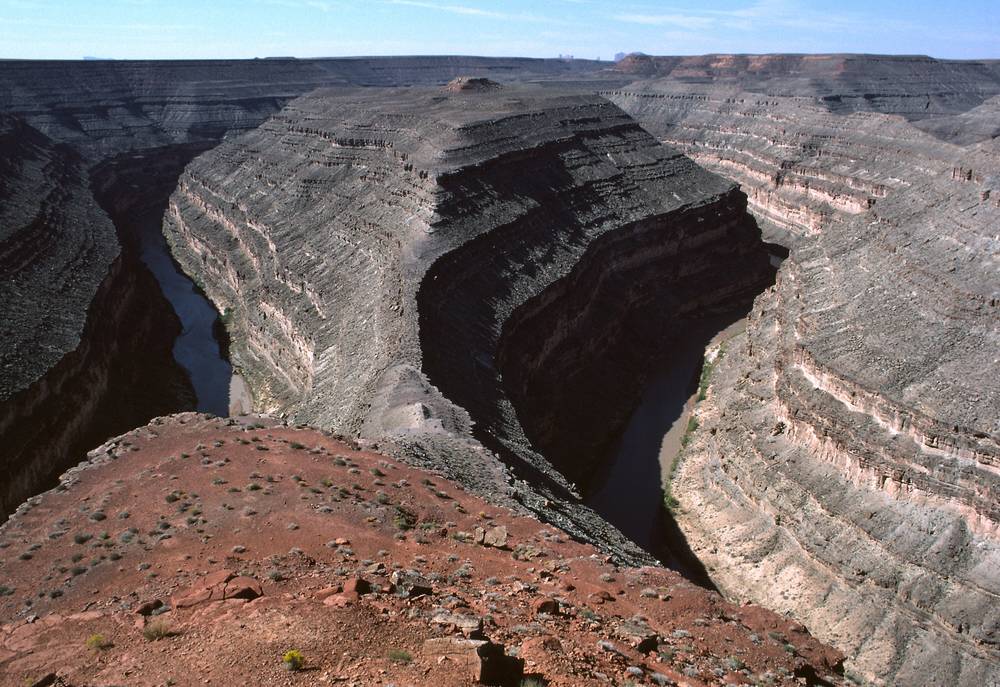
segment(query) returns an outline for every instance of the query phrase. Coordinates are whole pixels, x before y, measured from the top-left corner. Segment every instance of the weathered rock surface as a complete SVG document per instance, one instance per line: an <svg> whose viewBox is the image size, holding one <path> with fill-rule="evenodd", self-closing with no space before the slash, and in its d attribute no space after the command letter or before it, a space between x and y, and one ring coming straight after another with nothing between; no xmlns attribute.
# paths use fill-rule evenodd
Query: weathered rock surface
<svg viewBox="0 0 1000 687"><path fill-rule="evenodd" d="M73 462L55 408L82 424L106 415L111 361L143 350L119 329L90 337L81 307L115 322L137 322L136 331L156 331L157 307L136 285L140 278L114 262L118 243L90 194L92 165L123 153L212 145L228 133L262 127L201 158L181 180L169 225L179 257L221 307L233 307L237 355L263 407L352 432L523 512L525 508L629 561L645 560L594 514L578 506L570 479L581 480L620 420L649 350L704 312L747 299L760 285L760 258L739 191L650 140L618 110L587 97L543 97L506 85L517 78L589 82L660 139L743 187L767 237L793 247L774 289L759 300L748 330L723 355L675 489L690 542L725 592L792 613L823 638L849 652L852 672L882 683L982 685L997 680L998 652L998 317L998 63L862 56L710 56L690 58L631 58L601 76L590 63L456 58L190 63L2 63L0 70L0 289L0 326L8 326L0 356L0 437L5 445L32 445ZM470 74L447 91L415 93L407 106L386 93L371 100L354 92L289 100L319 85L435 83ZM616 603L609 590L582 582L580 596L599 609ZM53 465L33 464L9 484L23 490ZM4 662L33 629L5 629ZM339 613L360 603L358 592L331 591ZM525 647L556 666L550 640ZM448 99L480 99L457 114ZM93 618L70 620L74 640ZM50 327L59 335L46 347L37 338Z"/></svg>
<svg viewBox="0 0 1000 687"><path fill-rule="evenodd" d="M140 338L147 329L136 329L130 320L104 320L90 328L90 340L83 339L88 312L106 314L130 298L160 305L149 314L172 321L154 283L151 293L125 295L122 282L141 287L152 280L139 261L125 256L116 268L112 264L129 240L127 222L116 228L91 191L107 196L107 166L125 160L130 179L116 179L115 204L154 205L163 182L171 191L184 159L165 183L160 172L173 169L168 162L214 145L227 134L254 127L292 98L322 85L443 83L460 74L475 74L475 80L575 79L595 71L601 65L585 61L432 57L392 59L136 62L86 62L4 61L0 67L0 443L11 446L2 456L12 476L0 498L0 518L81 456L86 446L164 412L194 407L166 392L155 412L118 395L119 406L135 409L124 424L93 424L93 413L71 418L43 415L40 409L69 408L52 397L55 388L82 399L81 407L88 408L113 400L120 389L87 377L110 378L111 342L134 341L136 351L168 349L166 358L146 365L169 367L169 343L160 336ZM115 291L115 303L97 303L96 296ZM46 437L28 442L10 431ZM167 376L184 375L177 365ZM76 350L75 358L55 366Z"/></svg>
<svg viewBox="0 0 1000 687"><path fill-rule="evenodd" d="M87 166L78 153L41 133L22 119L0 114L0 299L3 309L0 319L0 400L28 386L56 363L64 353L76 347L89 304L119 251L113 226L90 193Z"/></svg>
<svg viewBox="0 0 1000 687"><path fill-rule="evenodd" d="M4 61L0 73L0 144L4 158L0 172L2 224L0 263L4 288L10 284L29 296L3 299L2 321L11 343L0 348L0 401L29 385L78 342L88 304L118 251L113 226L88 193L90 166L126 152L214 143L229 133L255 127L291 99L323 85L443 83L461 74L475 74L501 81L513 79L572 79L594 72L601 65L586 61L432 57L391 59L132 62L88 62ZM40 330L50 333L39 351Z"/></svg>
<svg viewBox="0 0 1000 687"><path fill-rule="evenodd" d="M922 56L846 54L776 54L752 55L652 56L636 54L616 63L615 70L643 79L659 79L687 86L694 95L706 86L750 87L754 92L778 97L801 97L815 99L828 111L843 114L854 112L878 112L901 116L910 121L930 121L968 111L1000 93L1000 60L943 60Z"/></svg>
<svg viewBox="0 0 1000 687"><path fill-rule="evenodd" d="M607 100L534 88L454 92L442 90L326 91L298 99L254 131L225 143L186 168L166 216L165 231L182 266L199 279L220 310L229 310L233 355L262 411L284 414L385 445L502 502L520 502L590 541L602 541L633 560L645 557L581 505L563 474L584 474L598 454L585 452L614 434L613 416L604 425L587 421L596 392L562 408L547 408L535 390L573 374L586 376L613 343L634 334L621 326L631 316L651 331L757 292L770 276L766 254L739 190L656 141ZM573 451L541 455L533 439L551 448L572 435Z"/></svg>
<svg viewBox="0 0 1000 687"><path fill-rule="evenodd" d="M847 58L840 73L819 78L798 61L793 85L783 83L780 63L750 59L749 73L704 65L701 84L682 71L607 94L661 137L710 168L741 183L766 234L793 247L773 289L757 300L746 335L735 340L718 365L708 400L699 409L700 424L673 488L683 507L678 522L724 592L792 613L816 633L849 653L848 670L864 678L888 684L989 684L1000 679L1000 361L1000 284L998 280L1000 148L990 137L995 126L994 63L937 65L922 76L910 60L891 60L886 75L913 68L910 78L873 87L878 67L862 71Z"/></svg>
<svg viewBox="0 0 1000 687"><path fill-rule="evenodd" d="M600 550L571 540L558 530L492 505L439 477L370 451L361 451L314 430L289 428L266 418L245 417L244 424L191 413L158 419L91 452L89 462L64 474L60 487L34 498L0 528L0 684L126 685L266 685L295 683L461 687L476 679L488 684L519 685L522 672L554 687L588 687L626 680L697 686L723 684L727 675L791 686L802 676L817 676L841 685L840 654L806 634L799 624L758 607L735 605L661 567L615 567ZM476 545L470 533L477 526L506 528L514 551ZM281 656L292 648L302 653L305 671L288 673ZM656 641L637 647L618 627L655 635ZM534 612L539 596L559 603L559 614ZM595 605L587 600L590 589L605 590L611 600ZM427 579L424 594L398 584L412 579ZM485 638L465 638L467 626Z"/></svg>

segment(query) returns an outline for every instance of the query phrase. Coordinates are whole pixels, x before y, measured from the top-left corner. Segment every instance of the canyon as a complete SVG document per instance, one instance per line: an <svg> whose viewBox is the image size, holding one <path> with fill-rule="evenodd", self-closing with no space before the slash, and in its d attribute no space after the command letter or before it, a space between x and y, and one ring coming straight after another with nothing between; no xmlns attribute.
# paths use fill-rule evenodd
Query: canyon
<svg viewBox="0 0 1000 687"><path fill-rule="evenodd" d="M118 217L119 228L99 202L102 192L120 200L127 191L129 206L156 205L164 184L169 194L183 165L230 134L255 127L293 98L325 84L396 85L439 82L471 71L498 79L571 80L596 69L595 62L550 60L433 57L398 60L383 58L316 60L113 62L4 61L0 73L0 144L4 153L0 193L3 232L0 265L4 345L0 349L0 440L12 447L1 457L10 476L0 494L0 513L6 514L81 458L97 441L135 426L168 409L193 410L195 401L183 371L168 353L145 365L158 369L165 383L149 393L154 402L130 403L126 385L96 384L86 376L110 376L109 341L98 347L104 357L91 359L85 366L67 361L90 349L84 332L88 312L104 307L101 328L106 332L128 331L136 352L164 349L159 339L176 335L138 328L120 312L120 296L133 291L108 286L115 272L129 272L129 289L145 284L141 298L166 311L153 319L169 333L177 322L135 254L134 218ZM102 412L77 420L74 407L94 407L107 398L118 398L116 419ZM53 417L53 388L76 395L79 402L65 405L70 415ZM115 177L124 188L109 188L114 170L131 162L130 178Z"/></svg>
<svg viewBox="0 0 1000 687"><path fill-rule="evenodd" d="M220 311L231 312L232 354L260 410L356 436L417 464L427 463L464 484L531 512L636 562L648 556L578 503L572 481L591 467L579 455L596 457L618 426L636 389L622 388L624 403L613 402L591 369L628 378L627 366L644 360L637 337L670 336L683 322L752 298L771 278L768 258L736 187L658 143L607 100L558 90L470 83L469 88L343 91L323 90L296 100L251 133L224 143L186 168L165 217L164 230L183 269L200 281ZM625 341L616 334L629 317L641 322ZM576 389L554 380L578 379Z"/></svg>
<svg viewBox="0 0 1000 687"><path fill-rule="evenodd" d="M489 58L381 58L153 63L5 63L0 70L0 260L4 337L0 358L0 436L5 446L3 511L16 513L0 532L9 548L42 540L75 470L43 497L31 498L100 443L163 414L200 408L207 394L225 395L230 362L261 421L291 446L327 441L305 426L333 433L381 460L425 470L512 518L554 527L632 576L662 563L729 598L786 613L847 658L808 653L808 668L765 663L741 674L839 681L838 670L857 683L984 685L998 680L1000 465L998 276L1000 62L848 55L652 57L634 54L617 63ZM615 450L647 385L672 372L687 399L700 350L724 324L745 316L746 323L703 368L702 385L667 492L677 503L662 512L658 458L642 458L642 490L602 494ZM185 316L143 254L144 236L161 224L168 245L156 253L223 313L208 348L221 344L217 373L192 373L175 348ZM92 454L94 489L131 474L159 474L189 423L222 438L235 423L190 415L163 419ZM61 595L27 606L3 602L3 622L64 608ZM668 678L693 685L724 679L708 664ZM24 667L24 648L13 647L0 664ZM702 590L694 605L706 612L719 594ZM226 558L225 543L204 540L212 558ZM157 467L129 464L146 455L148 438ZM13 576L21 562L3 556L0 571ZM67 563L51 560L50 587ZM103 599L124 579L109 574ZM153 536L148 552L175 545ZM366 527L352 514L352 537ZM67 620L89 628L98 617ZM122 637L135 657L146 650Z"/></svg>

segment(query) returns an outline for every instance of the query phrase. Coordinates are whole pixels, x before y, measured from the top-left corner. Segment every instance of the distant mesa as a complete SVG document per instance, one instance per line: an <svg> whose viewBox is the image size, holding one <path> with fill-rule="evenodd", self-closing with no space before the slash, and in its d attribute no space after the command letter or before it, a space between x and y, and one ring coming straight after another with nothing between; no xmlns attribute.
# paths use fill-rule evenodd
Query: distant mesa
<svg viewBox="0 0 1000 687"><path fill-rule="evenodd" d="M477 92L494 91L502 88L502 85L488 78L480 77L461 76L453 79L444 87L446 91L453 92L468 92L473 91Z"/></svg>

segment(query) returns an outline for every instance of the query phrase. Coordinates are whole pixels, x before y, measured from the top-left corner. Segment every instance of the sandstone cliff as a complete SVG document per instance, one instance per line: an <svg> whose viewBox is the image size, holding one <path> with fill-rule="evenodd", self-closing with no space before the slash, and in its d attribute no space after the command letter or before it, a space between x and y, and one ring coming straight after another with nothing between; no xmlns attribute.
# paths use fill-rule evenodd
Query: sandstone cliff
<svg viewBox="0 0 1000 687"><path fill-rule="evenodd" d="M632 401L605 390L606 422L593 422L591 403L553 409L534 401L535 389L570 375L588 376L604 352L623 336L629 315L650 314L649 330L680 325L685 317L744 298L769 279L767 258L738 190L655 140L607 100L528 87L468 91L416 90L325 92L298 99L254 131L225 143L186 168L165 218L165 231L182 266L201 281L220 310L230 310L234 360L250 382L259 410L279 413L384 444L504 503L517 500L590 541L602 541L632 560L646 557L581 505L565 475L584 474L594 454L544 451L576 433L574 447L590 449L614 434L615 413Z"/></svg>

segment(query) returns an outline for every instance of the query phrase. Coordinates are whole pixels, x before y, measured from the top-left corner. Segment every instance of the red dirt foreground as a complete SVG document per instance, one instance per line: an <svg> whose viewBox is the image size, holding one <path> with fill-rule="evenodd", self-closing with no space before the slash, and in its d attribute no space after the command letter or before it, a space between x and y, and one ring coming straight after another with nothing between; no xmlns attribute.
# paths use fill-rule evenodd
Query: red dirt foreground
<svg viewBox="0 0 1000 687"><path fill-rule="evenodd" d="M219 419L187 413L159 420L111 441L90 454L90 461L64 475L60 487L28 501L0 532L0 685L130 685L397 685L659 685L840 683L840 654L814 640L802 626L758 607L736 606L663 568L620 569L595 548L570 540L562 531L489 505L439 477L352 446L313 430L289 428L264 418Z"/></svg>

